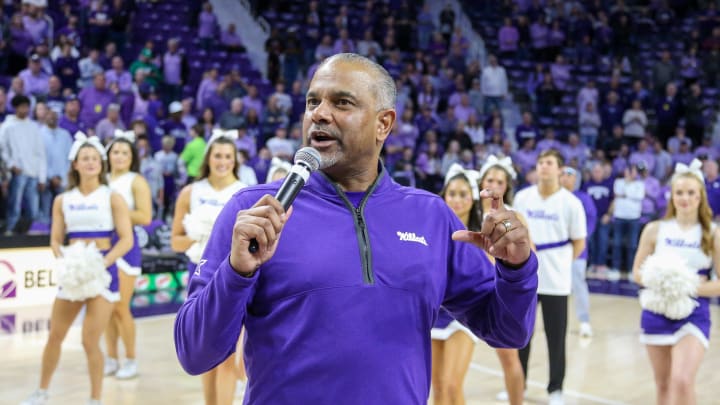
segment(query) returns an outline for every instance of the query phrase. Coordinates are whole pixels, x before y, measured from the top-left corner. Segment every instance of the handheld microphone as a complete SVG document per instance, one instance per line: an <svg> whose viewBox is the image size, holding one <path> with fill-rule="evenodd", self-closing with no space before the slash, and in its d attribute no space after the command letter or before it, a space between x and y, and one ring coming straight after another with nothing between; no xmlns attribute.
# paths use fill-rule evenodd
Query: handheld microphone
<svg viewBox="0 0 720 405"><path fill-rule="evenodd" d="M322 164L322 159L319 153L315 148L309 147L304 147L297 151L294 157L294 164L274 197L281 203L286 212L308 179L311 173L319 169ZM248 249L250 253L257 253L259 246L256 239L252 239Z"/></svg>

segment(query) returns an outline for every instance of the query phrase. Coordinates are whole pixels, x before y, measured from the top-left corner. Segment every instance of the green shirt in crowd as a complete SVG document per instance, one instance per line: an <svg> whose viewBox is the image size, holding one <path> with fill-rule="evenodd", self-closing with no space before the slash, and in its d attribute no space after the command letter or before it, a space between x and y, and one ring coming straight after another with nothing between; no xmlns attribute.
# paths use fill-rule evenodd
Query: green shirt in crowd
<svg viewBox="0 0 720 405"><path fill-rule="evenodd" d="M180 157L186 166L188 176L195 178L198 177L205 151L206 143L202 137L196 137L186 145L182 152Z"/></svg>

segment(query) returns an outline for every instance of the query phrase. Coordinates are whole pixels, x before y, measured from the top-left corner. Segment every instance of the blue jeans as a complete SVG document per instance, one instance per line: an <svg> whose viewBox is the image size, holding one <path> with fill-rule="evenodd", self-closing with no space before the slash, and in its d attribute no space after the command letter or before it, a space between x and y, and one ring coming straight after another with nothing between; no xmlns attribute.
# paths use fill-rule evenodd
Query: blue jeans
<svg viewBox="0 0 720 405"><path fill-rule="evenodd" d="M626 257L626 268L629 272L632 268L632 264L637 247L640 227L640 223L639 219L629 220L625 219L613 218L613 244L612 265L613 269L622 270L622 251L624 246ZM627 236L627 242L623 245L623 236Z"/></svg>
<svg viewBox="0 0 720 405"><path fill-rule="evenodd" d="M39 196L39 215L37 219L48 224L51 222L51 217L52 205L55 197L64 191L64 188L61 186L54 188L50 185L50 182L48 182L45 189Z"/></svg>
<svg viewBox="0 0 720 405"><path fill-rule="evenodd" d="M502 107L503 97L499 97L485 96L484 99L484 114L489 115L494 109L501 110Z"/></svg>
<svg viewBox="0 0 720 405"><path fill-rule="evenodd" d="M590 318L589 313L590 302L589 304L589 291L585 274L587 266L587 259L575 259L572 264L572 293L574 296L574 300L577 318L581 322L589 322Z"/></svg>
<svg viewBox="0 0 720 405"><path fill-rule="evenodd" d="M39 209L39 194L37 189L38 179L34 177L27 176L21 173L13 176L10 182L9 189L7 216L7 230L13 230L20 218L24 202L27 209L27 213L32 221L37 218Z"/></svg>
<svg viewBox="0 0 720 405"><path fill-rule="evenodd" d="M591 237L589 247L591 265L602 266L607 265L607 255L609 243L609 235L610 223L602 224L599 220L597 226Z"/></svg>

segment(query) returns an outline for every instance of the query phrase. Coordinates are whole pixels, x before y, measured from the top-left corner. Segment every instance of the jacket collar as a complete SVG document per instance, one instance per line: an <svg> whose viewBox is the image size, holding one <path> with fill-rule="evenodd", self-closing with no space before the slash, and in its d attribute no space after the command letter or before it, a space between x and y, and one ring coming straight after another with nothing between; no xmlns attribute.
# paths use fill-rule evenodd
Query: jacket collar
<svg viewBox="0 0 720 405"><path fill-rule="evenodd" d="M322 195L334 197L338 197L338 190L340 190L340 186L332 180L324 173L321 171L313 172L308 180L307 187L316 192ZM392 181L381 161L378 161L378 176L368 189L374 194L380 193L392 187Z"/></svg>

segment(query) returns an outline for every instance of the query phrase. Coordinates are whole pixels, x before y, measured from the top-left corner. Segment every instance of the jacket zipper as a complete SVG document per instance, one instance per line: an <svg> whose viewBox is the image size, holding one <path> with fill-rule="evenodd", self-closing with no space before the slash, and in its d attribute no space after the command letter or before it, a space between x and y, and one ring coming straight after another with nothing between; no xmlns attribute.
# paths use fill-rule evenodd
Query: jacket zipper
<svg viewBox="0 0 720 405"><path fill-rule="evenodd" d="M367 232L367 228L364 221L361 207L364 205L363 203L360 207L355 208L356 218L356 225L360 234L361 240L359 240L361 250L361 254L363 266L363 278L365 283L370 284L374 284L374 278L371 266L371 262L369 242L369 236Z"/></svg>
<svg viewBox="0 0 720 405"><path fill-rule="evenodd" d="M336 190L338 194L344 202L346 206L353 214L353 218L361 257L363 278L364 283L371 285L374 284L374 274L372 270L372 252L370 246L370 240L363 214L364 208L368 199L379 183L381 177L385 175L384 167L374 183L370 186L358 207L354 207L347 197L342 189L333 181L326 177Z"/></svg>

